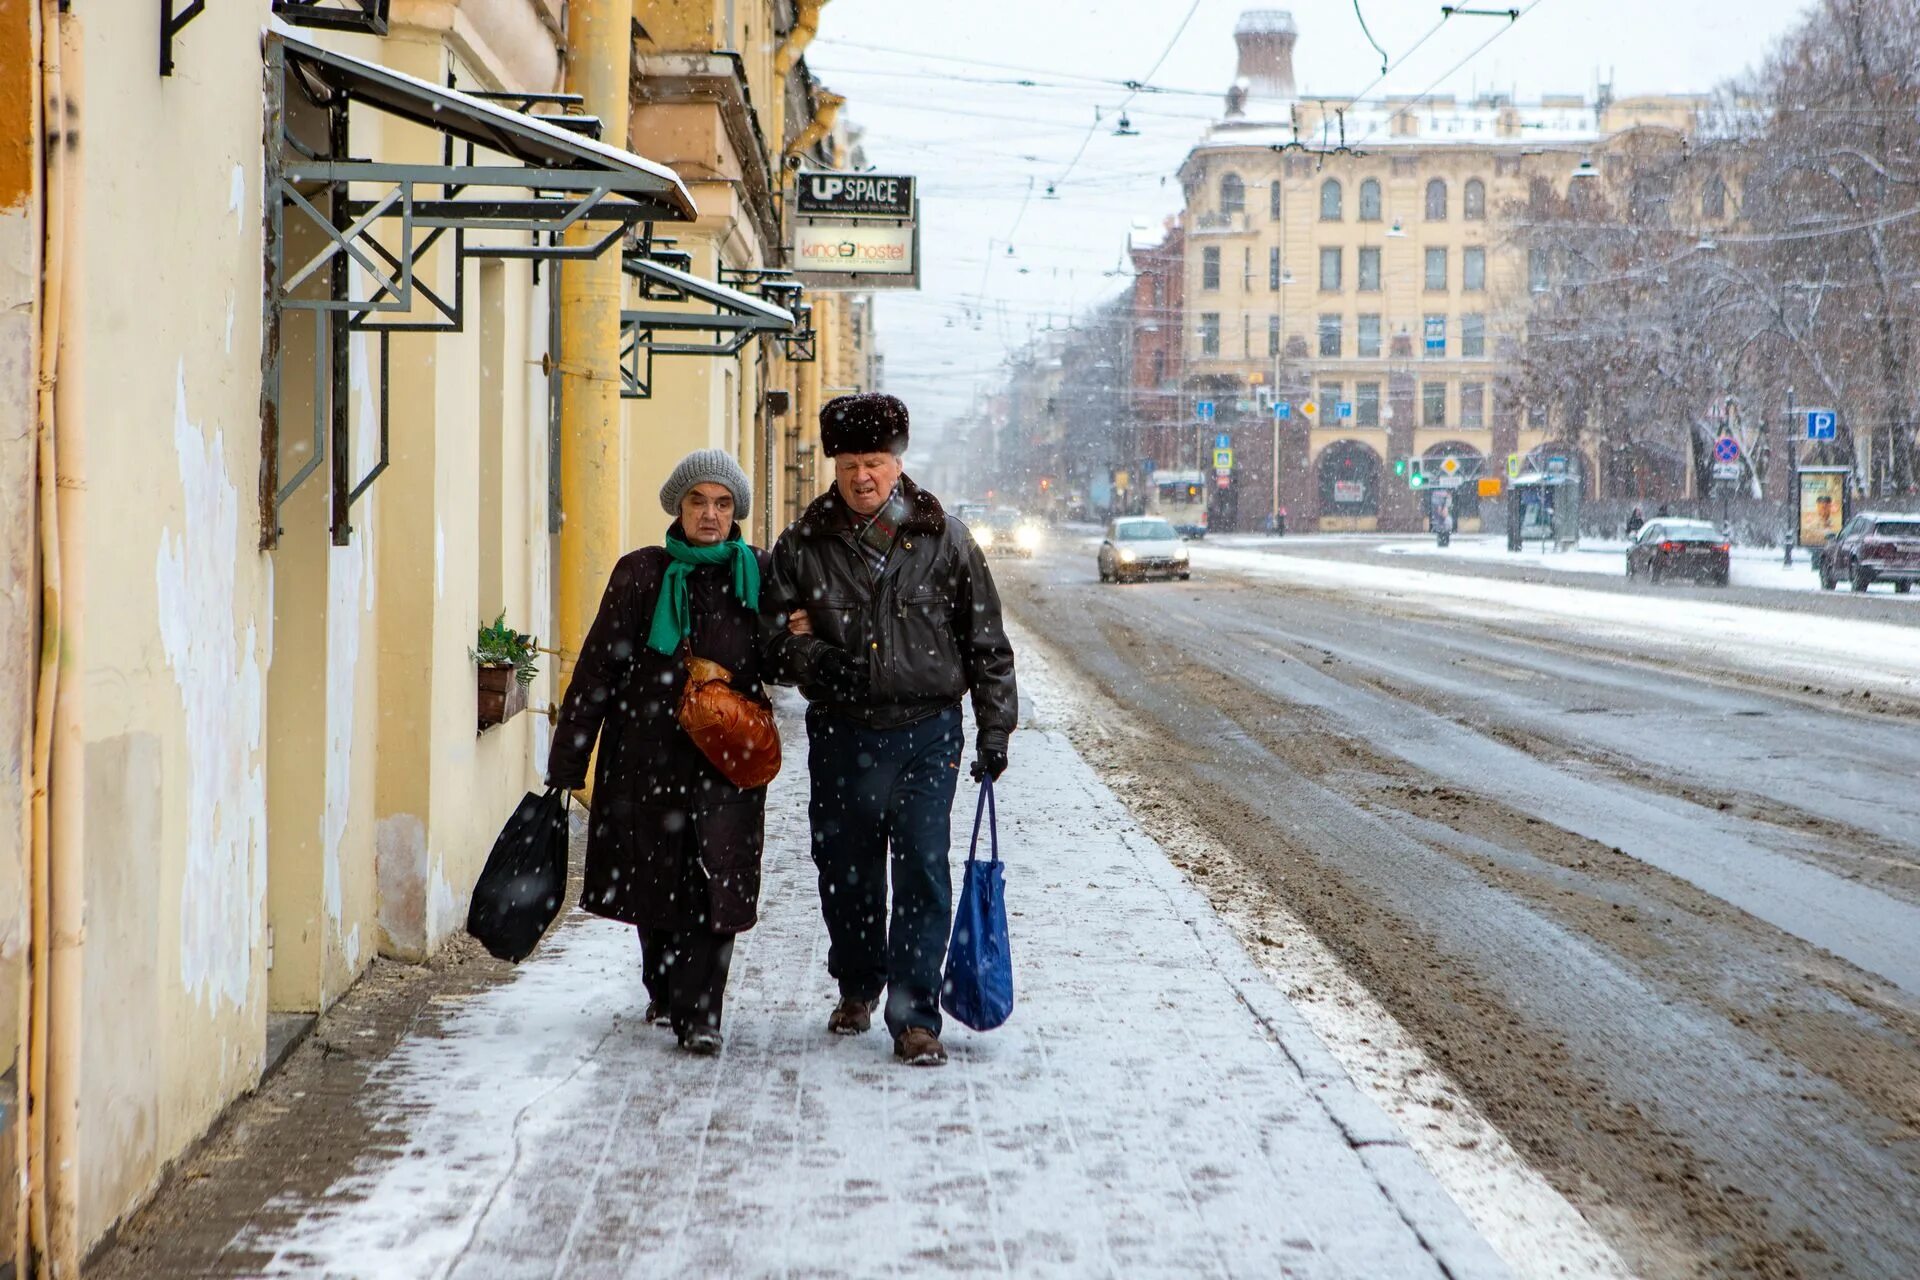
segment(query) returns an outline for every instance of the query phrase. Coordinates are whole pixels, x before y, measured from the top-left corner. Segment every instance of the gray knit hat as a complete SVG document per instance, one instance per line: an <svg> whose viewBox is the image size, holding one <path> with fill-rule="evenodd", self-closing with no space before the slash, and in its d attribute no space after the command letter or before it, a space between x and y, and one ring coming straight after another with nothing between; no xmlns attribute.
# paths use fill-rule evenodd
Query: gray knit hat
<svg viewBox="0 0 1920 1280"><path fill-rule="evenodd" d="M684 495L697 484L710 482L725 486L734 497L736 519L745 520L750 515L752 504L752 487L748 476L732 456L723 449L701 449L688 454L674 469L661 488L659 495L663 509L669 516L679 517Z"/></svg>

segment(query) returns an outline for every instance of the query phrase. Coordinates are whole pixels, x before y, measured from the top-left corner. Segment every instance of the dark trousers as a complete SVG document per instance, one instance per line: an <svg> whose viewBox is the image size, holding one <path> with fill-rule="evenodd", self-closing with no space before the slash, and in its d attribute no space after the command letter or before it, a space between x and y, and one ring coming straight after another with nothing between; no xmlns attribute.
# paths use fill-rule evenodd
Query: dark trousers
<svg viewBox="0 0 1920 1280"><path fill-rule="evenodd" d="M828 966L844 997L871 1001L886 989L885 1025L896 1038L911 1026L940 1031L939 991L951 922L950 817L962 748L962 713L957 706L904 727L878 731L817 708L808 712L811 829L822 907L830 941ZM887 903L889 871L892 891L891 913Z"/></svg>
<svg viewBox="0 0 1920 1280"><path fill-rule="evenodd" d="M666 930L641 927L638 931L643 952L643 981L650 999L666 1008L673 1030L680 1036L700 1027L719 1029L734 942L732 934L717 934L708 929Z"/></svg>

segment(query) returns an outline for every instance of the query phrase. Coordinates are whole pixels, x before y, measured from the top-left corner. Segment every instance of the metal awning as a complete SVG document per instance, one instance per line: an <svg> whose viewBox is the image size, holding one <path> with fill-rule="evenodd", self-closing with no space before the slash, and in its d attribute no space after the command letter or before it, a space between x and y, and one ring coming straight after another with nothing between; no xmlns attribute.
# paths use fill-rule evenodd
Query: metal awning
<svg viewBox="0 0 1920 1280"><path fill-rule="evenodd" d="M458 332L463 326L465 265L470 258L592 259L658 221L690 221L698 210L673 169L598 140L587 117L570 117L564 124L365 61L276 30L266 34L267 339L263 356L265 462L262 479L263 546L275 545L281 506L326 461L332 472L332 537L341 546L348 540L348 511L387 464L386 341L391 332ZM279 476L283 313L314 312L315 399L312 447L294 475L283 484ZM379 333L380 460L358 480L350 474L349 341L354 330ZM442 139L440 163L405 163L351 155L348 116L356 106L430 129ZM435 289L417 271L431 250L451 238L451 264ZM287 261L289 223L302 229L315 248L302 262ZM526 103L575 105L562 97L535 94ZM566 236L591 224L593 234Z"/></svg>
<svg viewBox="0 0 1920 1280"><path fill-rule="evenodd" d="M638 281L642 300L661 302L703 302L713 307L712 312L661 308L621 310L621 371L623 398L648 398L651 388L653 355L733 356L760 334L788 335L797 331L796 311L728 285L703 278L651 255L629 254L623 258L623 272ZM660 334L701 334L711 334L709 341L662 340ZM798 287L780 284L781 296L798 296Z"/></svg>

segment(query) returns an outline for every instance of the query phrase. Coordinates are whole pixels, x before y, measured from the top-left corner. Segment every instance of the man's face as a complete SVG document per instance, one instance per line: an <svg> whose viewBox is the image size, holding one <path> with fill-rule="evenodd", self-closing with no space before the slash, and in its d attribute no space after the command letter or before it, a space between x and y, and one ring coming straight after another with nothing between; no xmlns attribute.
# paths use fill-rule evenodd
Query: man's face
<svg viewBox="0 0 1920 1280"><path fill-rule="evenodd" d="M871 516L881 508L890 496L902 473L903 465L900 457L890 452L841 453L834 456L836 484L842 498L855 513L863 517Z"/></svg>
<svg viewBox="0 0 1920 1280"><path fill-rule="evenodd" d="M719 483L703 482L694 486L683 495L680 508L680 518L688 543L697 546L714 546L724 540L733 525L735 503L731 491Z"/></svg>

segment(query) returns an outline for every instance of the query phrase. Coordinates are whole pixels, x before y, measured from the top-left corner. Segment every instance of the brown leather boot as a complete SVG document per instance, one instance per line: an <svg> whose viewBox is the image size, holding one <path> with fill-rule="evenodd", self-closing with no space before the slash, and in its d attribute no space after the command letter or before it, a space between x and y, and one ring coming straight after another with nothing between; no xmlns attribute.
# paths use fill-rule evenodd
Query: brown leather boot
<svg viewBox="0 0 1920 1280"><path fill-rule="evenodd" d="M830 1015L827 1028L831 1034L848 1036L862 1034L870 1030L872 1015L879 1006L879 999L861 1000L843 996Z"/></svg>
<svg viewBox="0 0 1920 1280"><path fill-rule="evenodd" d="M937 1036L932 1032L923 1028L911 1027L895 1039L894 1056L905 1065L931 1067L946 1065L948 1059L947 1053Z"/></svg>

